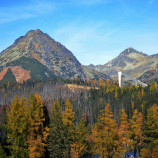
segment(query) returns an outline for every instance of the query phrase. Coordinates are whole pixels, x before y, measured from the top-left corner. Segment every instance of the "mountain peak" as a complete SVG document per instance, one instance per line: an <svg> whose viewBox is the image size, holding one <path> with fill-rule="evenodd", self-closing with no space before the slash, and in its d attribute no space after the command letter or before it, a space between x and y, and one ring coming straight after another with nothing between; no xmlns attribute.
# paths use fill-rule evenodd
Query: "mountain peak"
<svg viewBox="0 0 158 158"><path fill-rule="evenodd" d="M47 35L40 30L41 29L37 29L35 30L31 30L27 32L25 36L21 36L15 40L14 45L18 44L19 43L24 40L26 40L27 37L28 40L26 41L29 41L31 37L32 38L33 38L37 35L41 35L42 36Z"/></svg>
<svg viewBox="0 0 158 158"><path fill-rule="evenodd" d="M123 56L133 53L139 54L145 56L149 56L147 54L140 52L135 49L131 47L128 48L124 50L124 51L120 53L120 56Z"/></svg>
<svg viewBox="0 0 158 158"><path fill-rule="evenodd" d="M27 36L31 35L31 36L35 34L45 34L39 29L35 29L37 30L31 30L26 33Z"/></svg>
<svg viewBox="0 0 158 158"><path fill-rule="evenodd" d="M56 75L65 78L70 78L72 79L77 77L77 76L84 80L85 76L80 63L72 53L71 51L70 51L64 46L50 37L48 34L44 33L39 29L35 29L37 30L31 30L27 32L25 36L22 36L15 40L14 44L9 47L0 54L0 66L9 63L22 57L33 58L37 60L42 64L44 65Z"/></svg>

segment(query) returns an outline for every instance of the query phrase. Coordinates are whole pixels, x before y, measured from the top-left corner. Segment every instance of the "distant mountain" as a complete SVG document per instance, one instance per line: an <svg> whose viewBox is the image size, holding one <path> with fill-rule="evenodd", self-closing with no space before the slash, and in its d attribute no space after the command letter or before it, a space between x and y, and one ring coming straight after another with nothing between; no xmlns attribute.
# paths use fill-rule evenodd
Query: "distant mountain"
<svg viewBox="0 0 158 158"><path fill-rule="evenodd" d="M64 46L58 42L57 42L48 35L42 32L42 31L38 29L36 30L32 30L28 32L25 36L22 36L16 40L15 40L14 44L9 47L0 53L0 61L1 71L0 75L2 76L5 72L4 68L8 70L8 69L10 65L13 67L18 66L17 69L18 70L22 72L21 68L25 70L29 70L30 76L30 78L43 78L55 76L64 78L65 79L69 78L74 80L77 76L81 79L85 79L85 75L83 71L80 63L72 53ZM12 73L13 72L13 68L11 68ZM22 79L20 81L24 80L23 76ZM16 80L18 81L16 77L15 75Z"/></svg>
<svg viewBox="0 0 158 158"><path fill-rule="evenodd" d="M131 47L130 47L126 49L122 52L121 52L119 56L124 56L135 53L136 54L138 54L144 56L149 56L147 54L140 52Z"/></svg>
<svg viewBox="0 0 158 158"><path fill-rule="evenodd" d="M91 64L86 67L89 67L91 69L95 69L97 67L95 65Z"/></svg>
<svg viewBox="0 0 158 158"><path fill-rule="evenodd" d="M158 62L158 55L152 55L150 56L144 53L138 51L132 48L128 48L119 54L120 55L110 61L104 65L98 65L92 68L107 75L108 76L113 77L111 78L116 79L117 75L117 71L114 69L107 66L111 65L124 73L135 79L139 78L142 82L143 81L147 82L155 78L155 75Z"/></svg>

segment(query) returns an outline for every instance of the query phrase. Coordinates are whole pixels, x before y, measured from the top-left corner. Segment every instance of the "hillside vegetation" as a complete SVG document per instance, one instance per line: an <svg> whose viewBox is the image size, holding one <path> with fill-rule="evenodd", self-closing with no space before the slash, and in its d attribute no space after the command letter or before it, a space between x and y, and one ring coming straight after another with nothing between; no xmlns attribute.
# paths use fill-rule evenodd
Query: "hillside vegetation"
<svg viewBox="0 0 158 158"><path fill-rule="evenodd" d="M34 81L25 82L22 84L1 84L0 93L1 108L0 109L1 114L0 129L0 143L1 141L0 151L3 155L19 157L39 157L77 157L97 155L101 157L120 157L129 151L133 151L136 155L136 152L144 158L147 152L150 157L157 156L158 138L158 125L157 127L158 115L158 84L154 82L149 83L147 87L125 85L121 88L119 88L117 83L112 83L109 79L105 82L100 79L98 83L90 80L85 83L79 80L73 81L73 83L69 81L64 81L55 79L57 80L40 81L32 82Z"/></svg>

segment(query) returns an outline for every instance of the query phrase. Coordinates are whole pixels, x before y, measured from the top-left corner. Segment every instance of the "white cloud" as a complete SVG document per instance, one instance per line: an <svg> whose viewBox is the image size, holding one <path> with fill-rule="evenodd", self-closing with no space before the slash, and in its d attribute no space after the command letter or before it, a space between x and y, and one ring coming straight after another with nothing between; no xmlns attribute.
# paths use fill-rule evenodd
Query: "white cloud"
<svg viewBox="0 0 158 158"><path fill-rule="evenodd" d="M0 24L7 23L5 22L10 22L21 19L25 19L35 17L42 14L46 14L53 10L55 9L53 8L55 8L53 3L49 2L39 1L33 0L32 2L27 4L27 5L24 6L22 5L10 7L0 7Z"/></svg>

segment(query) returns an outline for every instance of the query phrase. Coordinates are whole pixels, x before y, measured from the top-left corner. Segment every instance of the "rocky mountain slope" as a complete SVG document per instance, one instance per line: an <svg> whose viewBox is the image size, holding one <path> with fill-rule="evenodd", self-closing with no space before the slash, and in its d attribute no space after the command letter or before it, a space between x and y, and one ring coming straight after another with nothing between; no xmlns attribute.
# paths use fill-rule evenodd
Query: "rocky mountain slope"
<svg viewBox="0 0 158 158"><path fill-rule="evenodd" d="M90 65L89 67L94 69L107 75L113 78L114 80L117 76L117 71L113 68L111 68L114 67L116 68L120 71L121 71L125 74L126 74L135 79L137 79L137 78L146 83L151 80L157 77L156 72L157 74L158 62L158 54L152 55L150 56L141 52L138 51L132 48L129 48L120 53L120 55L115 58L104 65L98 65L94 67L95 66ZM110 68L109 65L112 66Z"/></svg>
<svg viewBox="0 0 158 158"><path fill-rule="evenodd" d="M92 80L96 79L98 82L100 78L101 79L105 81L105 80L110 79L111 81L111 78L105 74L98 71L93 68L91 68L87 66L82 66L82 68L86 76L86 78L90 78Z"/></svg>
<svg viewBox="0 0 158 158"><path fill-rule="evenodd" d="M17 71L24 74L25 74L26 69L27 70L31 71L26 73L29 74L35 78L40 78L56 76L61 77L65 79L67 78L74 79L77 77L82 78L80 79L85 79L85 75L83 71L80 63L76 58L68 49L58 42L57 42L48 35L44 33L40 30L36 30L32 30L28 32L25 36L22 36L16 40L15 40L14 44L9 47L5 50L0 53L1 79L4 73L5 75L5 71L9 69L10 68L14 75L17 76L13 71L14 68L8 67L8 66L12 65L12 67L18 66L17 67ZM37 67L40 65L40 66L45 71L41 72L41 68ZM21 81L26 79L24 79L21 75ZM16 76L16 80L19 81L19 78L18 80ZM23 68L24 70L20 69ZM31 65L33 64L34 66ZM43 76L42 75L43 72Z"/></svg>
<svg viewBox="0 0 158 158"><path fill-rule="evenodd" d="M141 75L138 79L144 82L144 83L148 83L150 81L154 81L152 80L158 81L158 64L156 68L157 69L151 70L146 71L143 75Z"/></svg>

